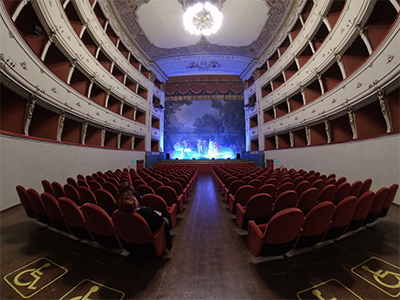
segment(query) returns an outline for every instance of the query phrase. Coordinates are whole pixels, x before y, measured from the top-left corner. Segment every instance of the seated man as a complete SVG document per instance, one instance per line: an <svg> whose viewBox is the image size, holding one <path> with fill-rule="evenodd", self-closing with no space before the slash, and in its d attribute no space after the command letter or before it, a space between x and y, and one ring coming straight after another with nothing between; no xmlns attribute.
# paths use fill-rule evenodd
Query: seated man
<svg viewBox="0 0 400 300"><path fill-rule="evenodd" d="M162 217L160 212L158 212L149 207L145 206L140 206L139 202L135 196L133 190L128 189L119 196L117 204L119 209L129 212L135 212L141 215L146 221L150 229L153 233L159 228L163 225L164 221L166 222L166 226L164 226L167 245L167 249L170 250L172 246L168 219Z"/></svg>

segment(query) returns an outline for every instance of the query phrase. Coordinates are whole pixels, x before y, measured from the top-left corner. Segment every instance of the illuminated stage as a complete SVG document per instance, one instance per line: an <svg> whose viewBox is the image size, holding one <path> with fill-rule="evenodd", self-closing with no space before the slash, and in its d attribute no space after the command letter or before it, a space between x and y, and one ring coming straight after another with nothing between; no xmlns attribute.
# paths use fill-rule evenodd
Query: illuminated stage
<svg viewBox="0 0 400 300"><path fill-rule="evenodd" d="M193 160L189 159L187 160L164 160L155 163L155 167L159 167L171 165L171 166L176 165L190 166L198 168L199 173L211 173L211 168L216 165L227 165L225 164L236 165L254 167L255 163L254 161L235 159L236 160L223 159L211 160L207 159L201 160Z"/></svg>

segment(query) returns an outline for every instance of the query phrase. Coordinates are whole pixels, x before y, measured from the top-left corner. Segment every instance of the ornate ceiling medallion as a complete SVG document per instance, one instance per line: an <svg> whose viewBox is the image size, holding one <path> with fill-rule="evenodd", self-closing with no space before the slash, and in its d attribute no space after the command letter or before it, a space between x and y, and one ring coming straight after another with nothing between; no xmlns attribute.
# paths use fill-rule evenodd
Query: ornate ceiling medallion
<svg viewBox="0 0 400 300"><path fill-rule="evenodd" d="M209 35L217 32L220 27L222 23L222 14L216 7L212 5L208 2L204 3L206 4L199 3L187 9L183 16L185 29L192 34L199 35Z"/></svg>

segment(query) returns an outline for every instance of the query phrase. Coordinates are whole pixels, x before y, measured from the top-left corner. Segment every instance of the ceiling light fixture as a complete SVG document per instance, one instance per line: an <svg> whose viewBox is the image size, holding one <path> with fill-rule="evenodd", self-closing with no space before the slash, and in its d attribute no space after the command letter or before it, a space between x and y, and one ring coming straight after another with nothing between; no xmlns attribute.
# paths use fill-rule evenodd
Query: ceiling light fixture
<svg viewBox="0 0 400 300"><path fill-rule="evenodd" d="M188 8L184 14L184 28L192 34L199 35L209 35L217 32L220 27L222 23L222 14L216 7L212 5L208 1L204 5L200 3Z"/></svg>

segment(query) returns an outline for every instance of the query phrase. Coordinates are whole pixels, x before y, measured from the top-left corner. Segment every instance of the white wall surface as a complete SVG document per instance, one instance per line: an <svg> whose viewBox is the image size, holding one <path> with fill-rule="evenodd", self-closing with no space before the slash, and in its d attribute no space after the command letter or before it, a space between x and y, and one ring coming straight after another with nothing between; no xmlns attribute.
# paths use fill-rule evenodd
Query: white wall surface
<svg viewBox="0 0 400 300"><path fill-rule="evenodd" d="M372 183L371 190L375 192L384 187L388 187L394 183L400 184L400 134L392 134L375 138L357 141L327 145L306 147L299 148L265 151L265 159L279 160L273 164L275 168L293 168L297 170L302 169L307 171L314 170L327 175L335 173L337 178L345 176L350 184L357 180L363 181L367 178L372 178ZM394 202L400 205L400 192L397 192Z"/></svg>
<svg viewBox="0 0 400 300"><path fill-rule="evenodd" d="M33 188L40 193L44 192L41 182L44 178L51 182L56 181L63 185L65 184L68 177L72 177L76 179L77 174L88 175L98 171L103 171L121 169L128 167L132 167L136 168L136 163L132 163L133 160L145 159L145 151L115 150L94 147L70 145L40 141L5 135L0 135L0 162L1 174L0 181L1 192L0 211L20 203L15 187L21 184L25 189Z"/></svg>

